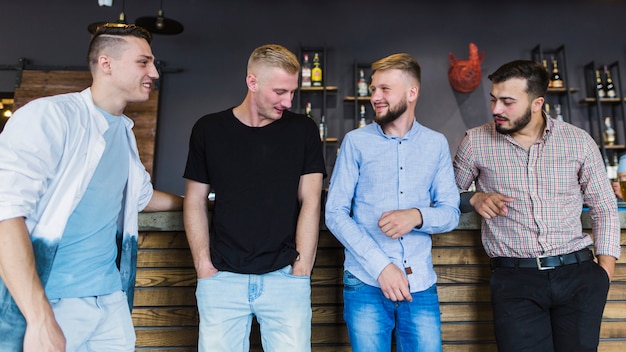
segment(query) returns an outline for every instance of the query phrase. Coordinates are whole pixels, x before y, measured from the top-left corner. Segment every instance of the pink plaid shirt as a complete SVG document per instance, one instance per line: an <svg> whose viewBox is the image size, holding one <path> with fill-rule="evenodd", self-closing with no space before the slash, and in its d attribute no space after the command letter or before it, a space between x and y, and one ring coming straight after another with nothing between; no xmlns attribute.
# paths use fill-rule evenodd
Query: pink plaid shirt
<svg viewBox="0 0 626 352"><path fill-rule="evenodd" d="M458 149L454 162L457 186L465 191L475 179L477 190L488 193L499 193L514 199L508 206L508 215L482 221L482 242L489 257L507 257L528 258L541 256L566 254L586 247L594 243L592 237L583 231L580 219L583 203L588 206L595 240L595 253L620 258L620 227L615 196L613 192L597 145L587 132L569 124L548 118L543 137L526 150L511 137L498 133L493 122L468 130Z"/></svg>

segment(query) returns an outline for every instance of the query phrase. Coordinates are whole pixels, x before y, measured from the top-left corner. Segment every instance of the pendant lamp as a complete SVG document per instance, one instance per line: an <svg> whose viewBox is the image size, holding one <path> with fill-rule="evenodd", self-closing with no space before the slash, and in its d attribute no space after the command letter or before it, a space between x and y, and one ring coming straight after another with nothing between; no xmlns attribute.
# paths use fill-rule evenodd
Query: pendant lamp
<svg viewBox="0 0 626 352"><path fill-rule="evenodd" d="M90 24L89 24L87 28L90 33L93 34L96 32L97 28L105 24L106 23L111 23L109 22L95 22ZM116 23L123 24L127 24L125 17L124 8L125 10L125 1L122 1L122 11L119 15L117 21L113 22Z"/></svg>
<svg viewBox="0 0 626 352"><path fill-rule="evenodd" d="M155 34L174 35L181 33L184 29L184 26L179 22L175 20L164 17L163 7L162 5L163 1L161 0L159 9L156 17L151 16L141 17L136 20L135 24L142 27Z"/></svg>

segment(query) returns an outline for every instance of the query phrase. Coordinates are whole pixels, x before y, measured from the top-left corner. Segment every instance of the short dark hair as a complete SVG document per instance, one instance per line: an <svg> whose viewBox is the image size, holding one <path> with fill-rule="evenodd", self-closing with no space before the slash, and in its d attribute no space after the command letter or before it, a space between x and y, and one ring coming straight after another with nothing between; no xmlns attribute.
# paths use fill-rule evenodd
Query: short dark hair
<svg viewBox="0 0 626 352"><path fill-rule="evenodd" d="M527 83L526 91L532 99L539 97L544 97L546 94L549 82L549 74L545 67L537 62L528 60L514 60L501 66L493 73L487 77L494 83L500 83L513 78L518 78L525 79Z"/></svg>
<svg viewBox="0 0 626 352"><path fill-rule="evenodd" d="M97 65L98 57L105 48L110 48L116 46L123 46L125 43L124 36L132 36L146 40L150 45L151 43L152 37L149 31L142 27L132 24L110 23L106 23L97 27L91 39L88 52L88 65L91 68Z"/></svg>

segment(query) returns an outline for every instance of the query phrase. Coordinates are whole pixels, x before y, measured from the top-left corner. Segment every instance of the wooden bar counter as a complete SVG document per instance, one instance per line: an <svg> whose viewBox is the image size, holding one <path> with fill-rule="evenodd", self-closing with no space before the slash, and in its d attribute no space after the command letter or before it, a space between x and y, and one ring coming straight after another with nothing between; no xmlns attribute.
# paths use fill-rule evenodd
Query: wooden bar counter
<svg viewBox="0 0 626 352"><path fill-rule="evenodd" d="M165 212L161 213L142 213L139 218L140 226L138 262L133 318L137 335L137 351L197 351L198 317L195 302L195 290L196 278L182 223L182 212ZM457 230L448 233L433 235L433 261L438 277L438 290L441 303L443 348L444 352L488 352L497 351L494 341L489 288L489 260L482 247L480 240L480 217L474 213L462 214ZM342 279L343 247L325 227L321 226L317 258L312 277L312 306L313 310L312 337L313 352L351 352L347 332L342 315ZM620 211L622 258L618 262L605 311L601 331L600 352L626 352L626 212ZM262 351L257 323L252 326L251 351ZM588 229L590 222L586 212L582 214L583 226Z"/></svg>

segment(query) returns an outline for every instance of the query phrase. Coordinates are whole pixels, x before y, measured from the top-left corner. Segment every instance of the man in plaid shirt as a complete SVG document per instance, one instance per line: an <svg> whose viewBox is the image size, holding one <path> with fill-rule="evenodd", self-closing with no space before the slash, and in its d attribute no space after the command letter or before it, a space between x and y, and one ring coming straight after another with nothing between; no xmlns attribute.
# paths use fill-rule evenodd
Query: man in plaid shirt
<svg viewBox="0 0 626 352"><path fill-rule="evenodd" d="M542 110L549 79L548 73L543 66L533 61L517 60L503 65L488 77L494 84L490 93L493 121L467 131L455 157L454 166L457 186L464 191L475 180L477 192L464 192L461 197L462 211L474 210L482 216L482 242L492 262L491 295L496 339L499 351L597 351L600 324L615 263L620 254L620 231L616 201L597 145L585 131L569 124L546 117ZM584 203L589 209L594 237L583 232L580 218ZM594 245L597 264L590 248Z"/></svg>

